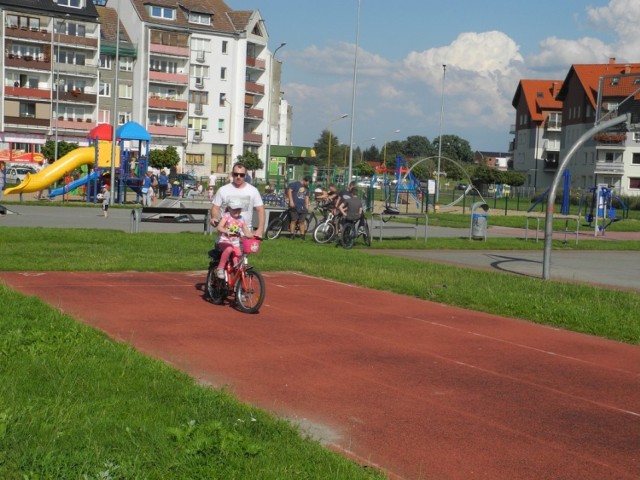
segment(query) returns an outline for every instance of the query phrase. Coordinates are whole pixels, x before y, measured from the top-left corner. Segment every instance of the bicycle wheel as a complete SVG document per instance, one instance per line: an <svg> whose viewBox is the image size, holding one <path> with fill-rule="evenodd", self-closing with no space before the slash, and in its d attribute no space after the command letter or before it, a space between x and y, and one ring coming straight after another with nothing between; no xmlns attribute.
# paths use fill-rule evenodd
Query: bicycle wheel
<svg viewBox="0 0 640 480"><path fill-rule="evenodd" d="M282 218L277 218L270 222L267 228L266 235L267 239L273 240L278 238L282 231L284 224Z"/></svg>
<svg viewBox="0 0 640 480"><path fill-rule="evenodd" d="M305 231L306 233L313 232L315 229L317 225L317 218L314 212L309 212L306 217L305 220Z"/></svg>
<svg viewBox="0 0 640 480"><path fill-rule="evenodd" d="M357 233L356 226L353 222L348 222L344 224L342 234L342 246L346 249L350 249L353 247Z"/></svg>
<svg viewBox="0 0 640 480"><path fill-rule="evenodd" d="M313 231L313 235L314 241L320 244L328 243L334 238L335 234L335 227L333 223L329 221L319 223Z"/></svg>
<svg viewBox="0 0 640 480"><path fill-rule="evenodd" d="M366 246L371 246L371 237L368 223L366 219L363 220L362 231L362 235Z"/></svg>
<svg viewBox="0 0 640 480"><path fill-rule="evenodd" d="M252 268L244 272L244 278L239 279L236 285L236 304L239 310L245 313L257 313L264 301L265 295L265 283L261 274Z"/></svg>
<svg viewBox="0 0 640 480"><path fill-rule="evenodd" d="M226 285L224 280L217 278L215 271L217 267L216 265L211 265L208 270L206 282L206 292L209 299L213 304L220 305L223 303L226 296Z"/></svg>

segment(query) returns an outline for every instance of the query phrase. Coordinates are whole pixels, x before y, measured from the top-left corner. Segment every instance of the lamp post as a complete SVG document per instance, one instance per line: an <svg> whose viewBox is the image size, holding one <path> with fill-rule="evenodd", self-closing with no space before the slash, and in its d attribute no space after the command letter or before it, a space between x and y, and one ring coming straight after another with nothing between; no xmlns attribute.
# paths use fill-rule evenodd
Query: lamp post
<svg viewBox="0 0 640 480"><path fill-rule="evenodd" d="M446 64L443 64L443 75L442 79L441 100L440 124L439 133L438 157L437 166L436 190L435 195L434 205L438 203L439 199L440 184L441 166L442 142L442 126L444 107L444 92L446 72Z"/></svg>
<svg viewBox="0 0 640 480"><path fill-rule="evenodd" d="M386 166L386 162L387 144L387 140L385 139L383 150L383 160L382 164ZM390 133L395 134L400 133L400 131L401 130L397 129Z"/></svg>
<svg viewBox="0 0 640 480"><path fill-rule="evenodd" d="M329 132L329 136L328 155L328 160L327 167L330 167L331 163L331 154L332 138L332 134L331 127L332 129L332 124L337 121L348 117L349 115L345 113L338 117L337 117L330 121L328 128Z"/></svg>
<svg viewBox="0 0 640 480"><path fill-rule="evenodd" d="M232 149L232 143L233 121L233 107L232 103L228 100L226 95L223 95L223 103L227 103L229 106L229 132L228 145L227 149L229 154L229 161L230 159L229 168L233 163L231 147ZM227 165L225 165L225 173L227 170Z"/></svg>
<svg viewBox="0 0 640 480"><path fill-rule="evenodd" d="M362 163L364 162L363 157L364 153L364 149L362 148L361 147L361 152L360 163ZM375 137L371 137L369 140L373 142L376 138Z"/></svg>
<svg viewBox="0 0 640 480"><path fill-rule="evenodd" d="M274 90L273 79L274 79L273 72L273 61L275 58L278 51L286 45L286 42L282 42L274 51L272 55L269 58L269 83L270 93L267 108L267 135L266 158L266 179L268 182L269 176L270 157L271 143L272 124L271 119L271 112L273 101Z"/></svg>
<svg viewBox="0 0 640 480"><path fill-rule="evenodd" d="M351 118L350 141L349 155L348 176L348 182L352 181L351 180L353 164L353 153L354 131L355 117L356 95L357 73L359 42L360 22L360 8L361 2L358 0L356 27L356 38L354 58L353 82Z"/></svg>
<svg viewBox="0 0 640 480"><path fill-rule="evenodd" d="M55 83L56 87L55 108L55 116L54 114L55 122L54 147L54 162L58 160L58 153L59 131L58 133L59 125L59 101L60 75L59 61L60 51L60 31L65 24L70 14L66 14L64 19L56 26L57 39L56 42L55 71Z"/></svg>

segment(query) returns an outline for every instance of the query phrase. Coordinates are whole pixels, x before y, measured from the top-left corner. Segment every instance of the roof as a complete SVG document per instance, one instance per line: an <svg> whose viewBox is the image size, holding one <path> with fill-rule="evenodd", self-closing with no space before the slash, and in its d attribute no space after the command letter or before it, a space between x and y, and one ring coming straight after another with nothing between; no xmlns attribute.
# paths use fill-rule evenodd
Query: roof
<svg viewBox="0 0 640 480"><path fill-rule="evenodd" d="M233 34L246 30L247 23L254 12L250 11L244 12L234 12L223 0L132 0L133 5L142 21L150 24L189 28L190 31L213 31ZM176 9L176 20L167 20L149 16L146 6L162 6ZM201 25L188 22L189 12L208 14L212 16L211 25Z"/></svg>
<svg viewBox="0 0 640 480"><path fill-rule="evenodd" d="M563 101L567 95L569 82L575 77L582 87L586 97L594 108L596 107L600 78L604 76L622 76L626 74L633 73L640 74L640 64L620 64L616 63L612 58L608 64L576 64L571 67L564 81L563 87L558 95L558 99ZM626 96L630 94L629 87L624 81L617 85L606 85L605 96Z"/></svg>
<svg viewBox="0 0 640 480"><path fill-rule="evenodd" d="M308 157L315 158L316 154L315 150L311 147L295 146L280 146L272 145L270 148L270 157L283 157L304 158Z"/></svg>
<svg viewBox="0 0 640 480"><path fill-rule="evenodd" d="M563 82L559 80L521 80L515 94L512 103L515 109L520 102L520 99L523 95L532 120L540 122L544 120L543 112L553 110L562 111L562 103L556 96L563 86Z"/></svg>
<svg viewBox="0 0 640 480"><path fill-rule="evenodd" d="M4 10L9 9L26 12L41 12L56 17L64 17L67 13L72 18L81 18L85 21L92 19L96 19L98 16L95 6L92 1L87 1L82 8L76 8L59 5L52 0L0 0L0 7Z"/></svg>
<svg viewBox="0 0 640 480"><path fill-rule="evenodd" d="M116 137L123 140L143 140L150 141L151 137L147 130L141 125L135 122L131 121L119 127L116 132Z"/></svg>
<svg viewBox="0 0 640 480"><path fill-rule="evenodd" d="M101 35L103 40L116 43L117 27L116 21L118 20L118 14L116 10L112 8L98 6L96 7L101 23ZM125 42L132 43L130 38L122 22L120 20L120 42Z"/></svg>

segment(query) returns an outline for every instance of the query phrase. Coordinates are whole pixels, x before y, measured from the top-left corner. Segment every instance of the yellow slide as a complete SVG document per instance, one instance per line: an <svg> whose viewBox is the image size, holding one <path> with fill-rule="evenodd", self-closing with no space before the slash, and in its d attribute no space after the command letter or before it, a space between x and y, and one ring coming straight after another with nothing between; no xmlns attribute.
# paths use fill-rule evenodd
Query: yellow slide
<svg viewBox="0 0 640 480"><path fill-rule="evenodd" d="M18 193L27 193L36 192L47 188L57 181L63 178L65 174L69 173L82 165L91 164L95 162L96 151L94 146L80 147L68 153L58 160L37 173L33 174L28 173L24 180L18 185L4 191L5 195ZM99 166L105 166L110 165L111 146L109 142L100 142L99 147Z"/></svg>

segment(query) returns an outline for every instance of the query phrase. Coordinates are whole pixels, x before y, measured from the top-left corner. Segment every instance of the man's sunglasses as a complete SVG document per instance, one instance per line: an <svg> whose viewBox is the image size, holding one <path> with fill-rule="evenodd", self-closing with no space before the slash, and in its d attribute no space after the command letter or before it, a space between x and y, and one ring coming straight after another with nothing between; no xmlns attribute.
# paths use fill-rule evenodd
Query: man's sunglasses
<svg viewBox="0 0 640 480"><path fill-rule="evenodd" d="M237 177L244 178L246 175L246 173L234 172L231 174L235 177Z"/></svg>

